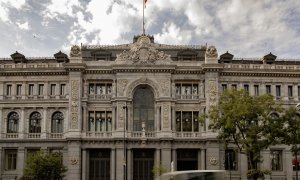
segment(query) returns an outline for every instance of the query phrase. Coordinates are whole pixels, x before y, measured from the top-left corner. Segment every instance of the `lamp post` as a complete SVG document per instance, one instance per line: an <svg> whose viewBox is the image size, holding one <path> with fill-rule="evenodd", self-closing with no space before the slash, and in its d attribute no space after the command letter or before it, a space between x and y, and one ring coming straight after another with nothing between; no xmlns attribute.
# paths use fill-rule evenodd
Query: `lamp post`
<svg viewBox="0 0 300 180"><path fill-rule="evenodd" d="M125 140L126 136L126 129L127 113L127 106L125 106L127 105L123 106L124 112L124 124L123 139L123 150L124 148L123 152L124 150L123 159L124 159L123 164L124 180L128 179L127 178L126 165L127 164L126 161L126 144Z"/></svg>

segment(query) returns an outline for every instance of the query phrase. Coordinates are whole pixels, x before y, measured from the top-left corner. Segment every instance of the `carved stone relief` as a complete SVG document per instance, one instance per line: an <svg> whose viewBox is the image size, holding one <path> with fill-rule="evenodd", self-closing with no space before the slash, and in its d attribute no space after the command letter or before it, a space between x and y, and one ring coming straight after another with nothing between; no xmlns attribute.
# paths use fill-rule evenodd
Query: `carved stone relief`
<svg viewBox="0 0 300 180"><path fill-rule="evenodd" d="M217 83L214 81L210 81L209 84L209 100L210 106L216 105L217 95Z"/></svg>
<svg viewBox="0 0 300 180"><path fill-rule="evenodd" d="M79 81L77 80L72 80L71 83L71 129L78 129L78 108L79 92Z"/></svg>
<svg viewBox="0 0 300 180"><path fill-rule="evenodd" d="M161 95L164 96L169 96L170 94L170 80L168 79L161 79L157 80L158 82L158 84L161 89Z"/></svg>
<svg viewBox="0 0 300 180"><path fill-rule="evenodd" d="M127 105L124 103L119 103L118 106L118 118L119 116L117 126L119 128L124 128L125 114L125 109L123 107Z"/></svg>
<svg viewBox="0 0 300 180"><path fill-rule="evenodd" d="M128 84L128 80L126 79L118 79L117 82L117 87L118 91L117 91L119 94L119 96L124 96L124 92L126 87Z"/></svg>
<svg viewBox="0 0 300 180"><path fill-rule="evenodd" d="M163 118L162 116L163 122L163 128L169 128L169 122L170 112L170 108L168 103L163 103Z"/></svg>
<svg viewBox="0 0 300 180"><path fill-rule="evenodd" d="M155 64L160 61L165 62L171 62L171 60L170 55L165 54L163 51L158 51L153 43L151 43L150 39L146 36L141 36L137 41L137 42L132 44L130 50L128 51L124 50L121 54L117 55L116 63L137 64Z"/></svg>
<svg viewBox="0 0 300 180"><path fill-rule="evenodd" d="M207 58L217 58L218 57L217 48L216 50L215 46L209 46L206 50L206 54L205 54Z"/></svg>
<svg viewBox="0 0 300 180"><path fill-rule="evenodd" d="M80 57L81 55L81 51L79 46L77 45L75 45L71 47L70 56L73 57Z"/></svg>
<svg viewBox="0 0 300 180"><path fill-rule="evenodd" d="M135 88L139 85L144 84L146 84L153 88L154 92L153 92L155 97L158 97L160 94L158 88L158 84L147 78L141 78L139 79L138 79L131 83L130 84L126 92L127 92L127 97L130 97L131 96L134 89Z"/></svg>

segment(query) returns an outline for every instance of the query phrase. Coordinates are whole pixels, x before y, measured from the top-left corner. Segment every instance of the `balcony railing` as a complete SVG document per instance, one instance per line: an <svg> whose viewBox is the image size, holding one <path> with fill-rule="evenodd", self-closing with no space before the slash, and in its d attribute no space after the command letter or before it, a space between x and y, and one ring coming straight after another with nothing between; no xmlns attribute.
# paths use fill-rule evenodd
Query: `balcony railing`
<svg viewBox="0 0 300 180"><path fill-rule="evenodd" d="M19 134L17 133L3 133L2 136L4 138L11 139L15 139L19 137Z"/></svg>
<svg viewBox="0 0 300 180"><path fill-rule="evenodd" d="M53 139L59 139L63 138L63 133L48 133L47 137Z"/></svg>
<svg viewBox="0 0 300 180"><path fill-rule="evenodd" d="M41 133L28 133L27 136L27 138L33 139L37 139L41 138Z"/></svg>
<svg viewBox="0 0 300 180"><path fill-rule="evenodd" d="M87 132L86 135L87 137L102 138L107 138L112 137L112 132Z"/></svg>
<svg viewBox="0 0 300 180"><path fill-rule="evenodd" d="M110 100L112 95L110 94L90 94L88 95L89 99L93 100L91 99L99 99L106 100Z"/></svg>
<svg viewBox="0 0 300 180"><path fill-rule="evenodd" d="M139 138L144 137L151 138L156 137L156 132L152 132L146 131L148 132L138 131L133 131L132 133L131 131L130 137L135 138Z"/></svg>
<svg viewBox="0 0 300 180"><path fill-rule="evenodd" d="M179 99L199 99L200 96L198 95L191 95L193 94L188 95L184 95L176 94L176 98Z"/></svg>
<svg viewBox="0 0 300 180"><path fill-rule="evenodd" d="M175 132L174 134L173 132L173 137L176 138L189 138L198 137L202 137L202 133L200 132Z"/></svg>

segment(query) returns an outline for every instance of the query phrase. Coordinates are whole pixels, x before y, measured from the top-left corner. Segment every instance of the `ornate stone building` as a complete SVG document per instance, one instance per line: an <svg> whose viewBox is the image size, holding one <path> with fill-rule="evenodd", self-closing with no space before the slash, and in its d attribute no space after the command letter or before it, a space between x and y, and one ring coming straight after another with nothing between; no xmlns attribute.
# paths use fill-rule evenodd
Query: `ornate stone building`
<svg viewBox="0 0 300 180"><path fill-rule="evenodd" d="M218 57L216 47L155 44L152 36L136 36L132 44L108 46L73 46L69 56L61 52L56 53L53 58L28 58L17 52L9 58L0 60L0 178L5 179L15 179L22 176L27 155L38 150L62 153L63 162L67 167L66 179L113 180L121 180L126 176L128 180L150 180L154 178L152 167L160 165L170 170L205 169L229 169L232 179L246 179L247 161L245 156L237 153L233 149L224 150L223 145L218 143L215 134L208 129L209 122L200 125L197 118L218 101L219 94L226 88L246 89L253 95L269 93L287 105L295 105L299 103L300 91L300 62L276 60L276 56L269 54L260 59L236 59L228 52ZM293 179L292 155L287 146L276 146L262 152L264 159L260 166L266 169L272 169L272 179Z"/></svg>

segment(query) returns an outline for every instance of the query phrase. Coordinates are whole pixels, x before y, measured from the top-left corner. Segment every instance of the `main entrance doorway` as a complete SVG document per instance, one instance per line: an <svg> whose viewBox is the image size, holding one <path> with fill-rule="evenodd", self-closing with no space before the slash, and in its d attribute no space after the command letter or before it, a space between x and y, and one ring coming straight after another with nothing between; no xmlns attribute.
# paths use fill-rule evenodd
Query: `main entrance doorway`
<svg viewBox="0 0 300 180"><path fill-rule="evenodd" d="M177 151L177 171L190 170L197 170L198 168L198 150L180 149L178 150Z"/></svg>
<svg viewBox="0 0 300 180"><path fill-rule="evenodd" d="M102 150L96 149L98 150L92 150L90 151L89 170L89 180L110 180L110 150L108 149L100 149Z"/></svg>
<svg viewBox="0 0 300 180"><path fill-rule="evenodd" d="M154 164L154 150L148 149L135 149L137 150L133 150L133 180L153 180L154 178L152 171Z"/></svg>

